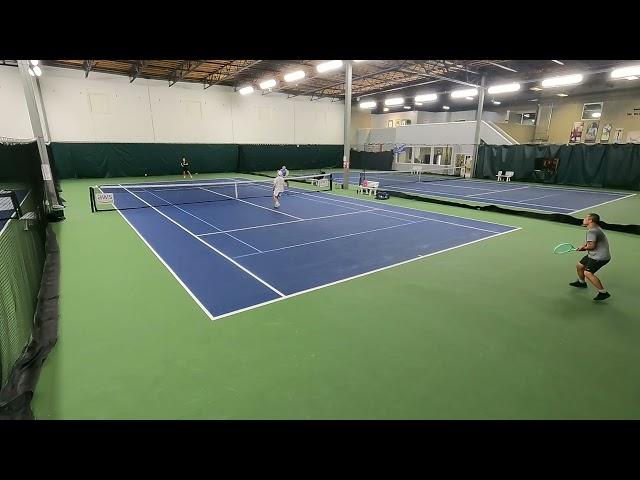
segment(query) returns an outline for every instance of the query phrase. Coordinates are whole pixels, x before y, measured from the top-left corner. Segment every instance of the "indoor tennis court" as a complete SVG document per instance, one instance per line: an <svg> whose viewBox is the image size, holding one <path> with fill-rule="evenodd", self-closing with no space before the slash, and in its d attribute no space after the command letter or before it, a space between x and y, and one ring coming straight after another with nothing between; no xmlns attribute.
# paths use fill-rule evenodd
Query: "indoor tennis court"
<svg viewBox="0 0 640 480"><path fill-rule="evenodd" d="M182 60L7 60L0 68L0 100L21 116L0 113L0 242L0 417L46 420L210 420L638 419L640 415L637 272L640 225L640 146L633 140L634 124L625 112L640 99L640 87L626 68L640 68L628 61L474 60L462 61ZM586 264L585 285L575 289L577 261L604 245L611 259ZM442 79L430 84L410 71L431 68ZM498 181L498 172L513 172L508 181ZM584 80L563 78L579 70ZM611 297L594 301L604 290Z"/></svg>
<svg viewBox="0 0 640 480"><path fill-rule="evenodd" d="M350 183L358 186L362 178L380 182L380 188L420 195L491 204L515 208L519 208L548 213L560 213L570 215L633 196L636 193L591 190L586 188L567 188L510 182L502 182L459 178L451 179L437 178L435 181L426 174L424 179L410 173L384 172L355 172L355 176L350 176ZM342 181L341 174L337 173L337 178Z"/></svg>

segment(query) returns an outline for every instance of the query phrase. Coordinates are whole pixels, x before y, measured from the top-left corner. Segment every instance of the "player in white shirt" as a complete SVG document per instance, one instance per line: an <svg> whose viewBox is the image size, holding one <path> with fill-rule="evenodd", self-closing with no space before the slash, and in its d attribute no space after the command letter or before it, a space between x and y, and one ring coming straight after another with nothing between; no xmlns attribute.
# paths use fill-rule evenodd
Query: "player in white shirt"
<svg viewBox="0 0 640 480"><path fill-rule="evenodd" d="M278 173L274 181L273 188L273 192L274 208L278 209L280 206L280 195L284 192L285 188L285 182L282 171L278 171Z"/></svg>

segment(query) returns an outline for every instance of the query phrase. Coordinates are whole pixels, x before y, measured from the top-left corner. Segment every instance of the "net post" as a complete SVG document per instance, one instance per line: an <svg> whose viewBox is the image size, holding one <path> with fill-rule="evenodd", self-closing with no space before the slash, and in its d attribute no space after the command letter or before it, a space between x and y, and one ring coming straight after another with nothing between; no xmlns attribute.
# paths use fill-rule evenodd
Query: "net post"
<svg viewBox="0 0 640 480"><path fill-rule="evenodd" d="M234 188L235 198L237 199L239 198L238 191L238 182L234 182Z"/></svg>
<svg viewBox="0 0 640 480"><path fill-rule="evenodd" d="M94 187L90 186L89 188L90 200L91 212L94 213L97 211L95 204L95 192Z"/></svg>
<svg viewBox="0 0 640 480"><path fill-rule="evenodd" d="M333 175L331 172L329 175L329 191L332 191L333 189Z"/></svg>
<svg viewBox="0 0 640 480"><path fill-rule="evenodd" d="M17 195L15 191L11 190L10 193L11 200L18 218L20 218L23 216L20 203L17 197Z"/></svg>

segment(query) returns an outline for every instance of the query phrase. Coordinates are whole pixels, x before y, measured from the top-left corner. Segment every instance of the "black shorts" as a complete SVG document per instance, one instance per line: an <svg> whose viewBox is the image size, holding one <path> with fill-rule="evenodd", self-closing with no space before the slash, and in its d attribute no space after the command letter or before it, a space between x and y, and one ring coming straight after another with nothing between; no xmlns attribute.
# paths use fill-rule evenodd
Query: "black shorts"
<svg viewBox="0 0 640 480"><path fill-rule="evenodd" d="M182 173L184 174L189 172L189 167L187 166L183 166L182 169Z"/></svg>
<svg viewBox="0 0 640 480"><path fill-rule="evenodd" d="M586 254L580 261L581 264L585 266L586 271L593 273L595 273L601 268L607 264L611 260L597 260L593 259Z"/></svg>

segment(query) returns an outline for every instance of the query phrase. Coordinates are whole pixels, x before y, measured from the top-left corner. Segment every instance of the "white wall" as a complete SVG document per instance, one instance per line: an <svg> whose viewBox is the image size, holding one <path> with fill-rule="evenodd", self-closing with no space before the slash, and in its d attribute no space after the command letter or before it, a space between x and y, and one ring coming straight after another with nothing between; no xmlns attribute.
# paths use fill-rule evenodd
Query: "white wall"
<svg viewBox="0 0 640 480"><path fill-rule="evenodd" d="M201 85L182 83L169 87L167 82L143 79L137 79L131 84L128 77L92 72L86 79L83 71L44 67L40 82L52 141L99 142L218 143L342 144L344 105L323 100L311 102L306 98L286 99L286 95L256 93L243 97L229 87L214 86L206 90ZM14 67L0 67L0 136L19 138L33 138L18 69Z"/></svg>
<svg viewBox="0 0 640 480"><path fill-rule="evenodd" d="M30 139L34 138L30 122L23 88L21 82L18 68L5 66L0 66L0 136L21 139Z"/></svg>
<svg viewBox="0 0 640 480"><path fill-rule="evenodd" d="M470 110L469 111L447 112L446 111L440 112L419 112L418 117L418 123L422 124L427 123L437 123L461 121L463 120L468 121L475 121L476 117L476 110ZM504 120L504 115L496 112L483 110L482 119L485 121L500 122Z"/></svg>
<svg viewBox="0 0 640 480"><path fill-rule="evenodd" d="M407 126L396 129L396 142L410 144L442 145L453 144L474 144L476 121L460 122L438 123ZM511 139L503 135L490 125L483 121L480 130L480 138L488 144L497 145L507 145L513 143Z"/></svg>
<svg viewBox="0 0 640 480"><path fill-rule="evenodd" d="M408 144L419 145L446 145L461 144L472 145L475 137L475 121L466 121L464 122L454 122L411 125L394 128L362 129L358 131L358 143ZM497 145L509 145L517 142L483 120L480 130L480 138L488 144Z"/></svg>
<svg viewBox="0 0 640 480"><path fill-rule="evenodd" d="M397 120L410 120L412 124L418 123L418 111L405 111L404 110L385 114L370 114L372 118L371 121L371 128L387 128L389 119L393 121L395 126Z"/></svg>

